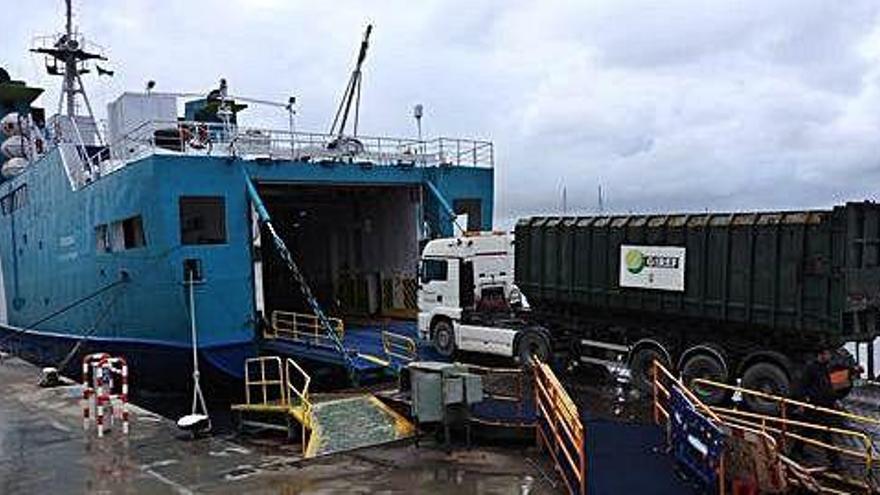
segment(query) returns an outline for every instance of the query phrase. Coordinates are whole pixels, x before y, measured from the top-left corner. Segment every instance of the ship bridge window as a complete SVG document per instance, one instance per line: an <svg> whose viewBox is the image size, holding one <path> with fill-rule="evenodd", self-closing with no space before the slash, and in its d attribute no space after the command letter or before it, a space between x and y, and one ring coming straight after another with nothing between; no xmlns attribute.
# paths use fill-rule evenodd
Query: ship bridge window
<svg viewBox="0 0 880 495"><path fill-rule="evenodd" d="M8 215L17 210L23 207L27 204L27 185L23 184L11 192L0 198L0 209L4 216Z"/></svg>
<svg viewBox="0 0 880 495"><path fill-rule="evenodd" d="M224 197L204 196L180 197L179 207L181 234L181 244L188 245L223 244L227 242L225 213L225 201Z"/></svg>

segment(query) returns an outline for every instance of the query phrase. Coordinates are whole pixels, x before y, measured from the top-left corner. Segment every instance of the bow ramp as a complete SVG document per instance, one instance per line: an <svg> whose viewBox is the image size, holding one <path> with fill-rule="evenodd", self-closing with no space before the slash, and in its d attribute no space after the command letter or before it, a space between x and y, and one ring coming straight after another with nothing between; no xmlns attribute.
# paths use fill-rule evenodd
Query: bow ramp
<svg viewBox="0 0 880 495"><path fill-rule="evenodd" d="M390 408L373 395L365 393L351 394L311 394L309 390L311 378L296 362L289 358L283 361L278 356L264 356L247 360L245 371L245 403L233 405L232 410L237 417L239 426L266 429L279 429L287 432L289 438L299 437L302 441L304 458L312 458L387 443L408 438L414 435L416 429L410 421Z"/></svg>

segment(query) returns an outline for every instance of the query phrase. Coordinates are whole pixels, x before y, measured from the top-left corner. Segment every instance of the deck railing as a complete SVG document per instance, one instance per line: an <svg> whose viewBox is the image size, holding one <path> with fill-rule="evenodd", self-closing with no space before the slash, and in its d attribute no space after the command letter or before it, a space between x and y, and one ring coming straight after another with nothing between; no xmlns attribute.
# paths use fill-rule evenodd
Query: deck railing
<svg viewBox="0 0 880 495"><path fill-rule="evenodd" d="M232 156L284 160L307 161L325 164L340 162L350 162L368 166L372 165L477 167L490 168L494 166L494 151L492 142L478 140L442 137L429 140L373 136L341 137L330 134L244 127L235 125L190 121L146 121L122 136L116 138L111 147L113 158L128 161L155 154L172 154L206 156Z"/></svg>
<svg viewBox="0 0 880 495"><path fill-rule="evenodd" d="M336 348L335 341L325 330L320 321L315 315L276 310L271 313L271 326L265 329L263 337L267 339L285 339L322 347ZM343 321L338 318L327 318L335 331L339 341L344 338L345 330Z"/></svg>

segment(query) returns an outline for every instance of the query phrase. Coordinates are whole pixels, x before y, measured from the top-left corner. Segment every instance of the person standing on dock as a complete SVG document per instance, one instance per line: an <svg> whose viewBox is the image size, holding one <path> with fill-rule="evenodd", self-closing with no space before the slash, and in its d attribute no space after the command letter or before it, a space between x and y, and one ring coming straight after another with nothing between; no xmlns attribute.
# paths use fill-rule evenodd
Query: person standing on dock
<svg viewBox="0 0 880 495"><path fill-rule="evenodd" d="M826 348L818 352L815 358L805 367L798 392L799 399L812 405L823 408L832 409L837 409L837 394L832 385L830 364L832 357L832 352ZM803 422L829 427L827 429L799 428L798 434L806 437L810 437L829 445L833 445L833 439L830 428L841 428L840 416L820 412L813 408L801 407L797 413L796 419ZM828 461L833 468L840 468L840 453L831 448L826 448L825 452ZM796 439L792 452L794 456L803 457L805 442Z"/></svg>

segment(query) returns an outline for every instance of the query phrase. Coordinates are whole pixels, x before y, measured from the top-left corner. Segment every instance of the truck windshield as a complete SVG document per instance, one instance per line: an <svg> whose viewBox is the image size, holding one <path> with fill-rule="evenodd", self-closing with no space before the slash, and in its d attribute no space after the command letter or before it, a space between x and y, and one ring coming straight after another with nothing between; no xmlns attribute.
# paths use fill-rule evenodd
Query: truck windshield
<svg viewBox="0 0 880 495"><path fill-rule="evenodd" d="M447 260L441 259L425 259L422 261L421 280L422 283L427 283L431 281L447 281Z"/></svg>

